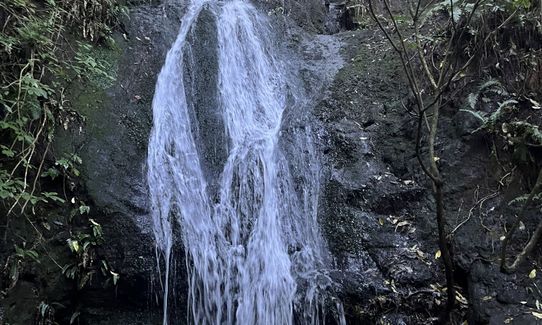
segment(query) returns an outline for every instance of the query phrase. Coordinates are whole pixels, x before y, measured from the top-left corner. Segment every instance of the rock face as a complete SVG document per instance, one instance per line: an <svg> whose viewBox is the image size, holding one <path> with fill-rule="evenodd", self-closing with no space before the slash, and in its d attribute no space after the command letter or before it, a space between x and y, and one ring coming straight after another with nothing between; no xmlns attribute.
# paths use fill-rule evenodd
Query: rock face
<svg viewBox="0 0 542 325"><path fill-rule="evenodd" d="M216 21L214 17L205 7L198 17L193 33L189 36L190 51L186 60L190 60L192 64L186 64L185 69L193 69L184 74L190 79L185 81L187 85L187 99L190 104L192 123L195 142L198 146L198 152L205 153L200 158L206 178L209 182L209 190L214 196L218 184L213 180L218 180L228 156L227 150L228 146L223 117L218 113L216 108L219 107L217 88L218 79L217 34L209 31L216 30Z"/></svg>
<svg viewBox="0 0 542 325"><path fill-rule="evenodd" d="M414 121L404 107L409 105L408 89L393 51L375 28L363 30L342 32L330 37L341 42L341 54L345 62L317 104L314 115L322 124L321 146L326 166L320 213L322 230L335 259L336 267L333 276L342 286L341 292L349 323L427 324L436 322L445 299L440 286L444 283L442 265L435 255L438 250L433 200L428 182L419 168L414 151ZM538 320L530 314L540 281L526 277L538 260L530 260L515 276L505 275L498 271L500 236L504 235L506 217L515 214L506 203L518 195L517 185L502 185L500 180L505 174L491 158L490 145L482 135L472 133L474 123L455 107L462 104L458 101L445 109L441 120L437 153L446 184L445 192L447 221L454 248L455 276L464 300L460 304L458 318L474 324L535 324ZM525 229L535 229L536 220L531 219ZM319 61L326 67L326 59Z"/></svg>
<svg viewBox="0 0 542 325"><path fill-rule="evenodd" d="M102 92L97 92L89 102L86 111L81 112L88 117L82 134L73 134L78 131L73 129L58 135L57 150L77 150L84 161L82 176L98 220L103 226L107 242L105 255L122 276L115 293L96 290L85 302L88 324L161 324L161 309L158 302L161 295L160 282L157 277L155 252L148 204L145 168L148 139L152 125L152 114L151 105L157 76L163 64L166 54L177 35L182 9L174 6L144 4L133 7L125 26L127 39L118 37L117 43L121 50L116 62L117 79L114 85ZM83 96L75 96L75 106L84 107Z"/></svg>
<svg viewBox="0 0 542 325"><path fill-rule="evenodd" d="M401 301L404 293L422 291L439 278L438 270L432 257L436 249L429 233L431 229L423 217L429 212L424 199L426 195L424 187L407 175L394 173L385 159L386 150L381 146L398 131L393 122L386 122L390 115L400 107L399 102L407 92L396 61L381 56L386 43L370 43L371 34L367 31L342 32L333 36L343 44L340 52L346 63L334 78L326 93L317 105L314 114L323 126L321 149L326 162L325 181L322 191L320 214L322 230L337 264L333 276L341 286L341 297L345 304L347 319L352 323L374 323L381 321L412 324L418 321L416 312L409 307L420 302ZM398 307L394 314L382 313L381 306L394 304ZM422 295L413 299L431 301ZM408 151L408 144L404 143L404 151Z"/></svg>
<svg viewBox="0 0 542 325"><path fill-rule="evenodd" d="M60 303L72 311L83 305L80 318L82 324L161 324L161 311L157 300L160 295L159 282L156 278L156 263L152 232L148 216L147 193L144 168L147 150L147 142L152 122L151 104L156 78L171 44L176 37L180 19L180 8L157 5L142 4L132 8L130 18L125 21L125 35L115 35L116 45L111 49L101 49L97 55L107 62L116 78L114 85L106 86L90 82L72 87L68 94L71 106L86 119L84 126L75 121L57 134L54 143L54 155L59 158L66 152L76 153L82 158L81 175L84 191L81 195L87 198L92 217L103 226L106 243L101 254L121 276L116 289L103 290L98 284L77 292L73 290L60 270L44 274L30 270L10 293L4 303L6 319L4 324L19 325L32 324L41 298L50 303ZM54 256L62 261L69 252L64 241L58 243L53 239ZM57 322L68 324L72 313L67 314L57 307ZM4 320L0 311L0 325ZM51 267L42 265L43 270ZM54 265L49 269L57 270Z"/></svg>

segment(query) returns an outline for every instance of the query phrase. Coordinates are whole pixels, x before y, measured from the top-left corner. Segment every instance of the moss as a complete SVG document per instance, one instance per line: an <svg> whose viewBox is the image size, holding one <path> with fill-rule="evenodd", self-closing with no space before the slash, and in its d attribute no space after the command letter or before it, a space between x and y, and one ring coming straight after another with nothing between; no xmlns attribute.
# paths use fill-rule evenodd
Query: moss
<svg viewBox="0 0 542 325"><path fill-rule="evenodd" d="M63 127L57 131L57 135L54 143L56 154L60 156L65 153L74 152L83 144L76 139L78 134L83 132L91 134L98 139L102 138L108 134L107 130L112 126L107 118L107 108L111 105L108 94L108 90L113 86L118 75L119 63L123 50L116 42L112 42L107 46L92 46L85 54L93 58L104 67L111 78L107 78L102 75L92 73L82 78L77 78L75 82L71 83L66 90L66 98L69 104L68 106L72 113L65 117L63 123ZM67 132L71 136L66 136Z"/></svg>
<svg viewBox="0 0 542 325"><path fill-rule="evenodd" d="M359 253L362 246L362 237L360 231L361 227L353 214L348 212L344 213L338 212L334 218L327 218L323 224L324 234L330 246L330 250L337 256L340 256L346 253L354 254L355 255Z"/></svg>
<svg viewBox="0 0 542 325"><path fill-rule="evenodd" d="M403 98L404 80L400 67L400 62L384 43L368 43L364 42L366 33L362 31L357 36L347 39L349 49L344 51L343 55L351 57L348 62L337 74L331 89L331 96L323 107L316 108L326 122L345 118L364 124L367 117L366 110L372 110L378 113L386 113L379 111L382 107L374 107L380 104L389 105ZM351 47L356 50L350 52Z"/></svg>
<svg viewBox="0 0 542 325"><path fill-rule="evenodd" d="M342 68L339 72L336 77L335 82L341 84L346 81L363 73L367 70L367 63L368 57L364 50L360 50L356 56L351 59L351 63Z"/></svg>
<svg viewBox="0 0 542 325"><path fill-rule="evenodd" d="M389 56L383 55L383 49L379 48L377 44L365 44L361 46L358 46L358 50L353 58L350 59L350 63L344 66L337 75L334 84L339 86L346 82L351 83L365 75L371 75L378 76L383 79L390 79L395 77L398 71L399 61L395 55Z"/></svg>
<svg viewBox="0 0 542 325"><path fill-rule="evenodd" d="M121 57L122 51L116 44L111 48L106 48L102 46L96 47L92 47L92 50L88 53L105 67L111 79L98 74L93 74L86 76L86 80L82 80L71 89L69 94L69 98L73 110L82 115L92 124L107 106L108 102L107 90L113 86L117 78L119 63Z"/></svg>
<svg viewBox="0 0 542 325"><path fill-rule="evenodd" d="M88 54L103 65L107 72L110 78L105 78L103 75L93 74L86 76L94 87L103 89L104 90L113 86L114 82L117 78L118 72L118 63L122 54L122 49L118 46L116 40L108 43L107 47L105 46L92 46L88 52Z"/></svg>
<svg viewBox="0 0 542 325"><path fill-rule="evenodd" d="M349 208L341 208L341 202L344 202L344 192L341 184L332 181L326 188L324 199L328 207L325 213L325 217L321 219L321 223L323 230L323 234L327 242L332 253L336 256L343 256L346 254L358 254L362 246L362 233L359 229L363 229L359 219Z"/></svg>

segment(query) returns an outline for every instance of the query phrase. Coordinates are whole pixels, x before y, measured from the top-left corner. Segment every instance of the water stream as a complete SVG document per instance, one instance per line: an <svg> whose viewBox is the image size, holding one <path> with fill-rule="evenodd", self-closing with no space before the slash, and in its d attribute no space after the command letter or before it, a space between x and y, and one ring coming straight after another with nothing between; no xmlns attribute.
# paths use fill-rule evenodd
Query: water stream
<svg viewBox="0 0 542 325"><path fill-rule="evenodd" d="M281 130L285 109L302 106L303 98L285 60L275 53L267 18L248 2L237 0L222 2L193 0L183 18L178 36L169 52L157 82L153 104L153 126L148 149L148 177L155 237L163 281L164 299L164 324L181 324L187 320L169 319L171 302L176 296L170 287L171 278L179 275L172 273L173 250L179 236L184 246L188 277L188 323L198 324L319 324L324 322L327 294L332 284L324 269L326 251L318 230L317 215L319 180L319 166L309 125L300 128L284 142ZM198 130L198 132L223 132L227 140L227 156L219 179L208 179L203 169L201 148L196 142L194 120L191 115L192 108L187 95L186 65L191 64L190 35L203 9L209 11L216 21L216 28L217 42L218 73L216 110L223 122L224 130ZM285 142L293 149L294 155L287 155L283 149ZM210 190L210 183L216 183L216 193ZM338 322L344 322L344 317L339 316Z"/></svg>

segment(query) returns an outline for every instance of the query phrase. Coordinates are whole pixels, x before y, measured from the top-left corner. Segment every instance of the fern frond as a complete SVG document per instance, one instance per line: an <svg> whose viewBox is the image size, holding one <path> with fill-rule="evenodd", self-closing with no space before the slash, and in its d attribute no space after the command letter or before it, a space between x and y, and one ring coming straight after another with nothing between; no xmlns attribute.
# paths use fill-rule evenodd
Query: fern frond
<svg viewBox="0 0 542 325"><path fill-rule="evenodd" d="M522 121L512 123L512 126L517 130L521 130L520 133L523 138L527 141L529 145L536 146L542 146L542 133L539 128L539 126Z"/></svg>
<svg viewBox="0 0 542 325"><path fill-rule="evenodd" d="M497 110L492 114L490 116L487 121L485 126L483 127L493 128L495 124L501 117L504 113L506 108L510 107L518 103L517 101L513 99L509 99L499 104L499 106Z"/></svg>
<svg viewBox="0 0 542 325"><path fill-rule="evenodd" d="M498 80L491 78L480 86L478 90L483 91L492 87L497 87L502 88L502 85Z"/></svg>
<svg viewBox="0 0 542 325"><path fill-rule="evenodd" d="M527 200L529 196L529 194L526 194L519 196L510 201L508 204L510 206L517 204L524 204ZM539 193L533 197L533 202L542 201L542 193Z"/></svg>
<svg viewBox="0 0 542 325"><path fill-rule="evenodd" d="M472 108L470 109L475 109L476 105L478 101L479 95L479 93L470 93L467 99L470 107Z"/></svg>
<svg viewBox="0 0 542 325"><path fill-rule="evenodd" d="M484 124L487 122L487 119L484 115L483 117L483 113L479 111L475 111L467 109L461 109L459 110L465 112L469 113L478 119Z"/></svg>

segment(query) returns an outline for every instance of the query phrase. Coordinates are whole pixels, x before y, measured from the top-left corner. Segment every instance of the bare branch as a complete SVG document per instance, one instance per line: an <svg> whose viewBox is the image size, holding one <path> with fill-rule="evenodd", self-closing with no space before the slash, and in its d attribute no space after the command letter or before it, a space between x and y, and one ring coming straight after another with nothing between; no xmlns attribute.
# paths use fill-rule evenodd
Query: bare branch
<svg viewBox="0 0 542 325"><path fill-rule="evenodd" d="M528 208L532 203L534 198L542 189L542 170L541 168L536 182L527 199L523 205L514 224L513 224L511 229L507 233L502 245L501 252L501 271L508 273L513 273L534 247L539 238L542 231L542 220L539 224L535 232L528 243L510 266L507 262L506 258L508 245L509 245L510 241L522 221L523 223Z"/></svg>

